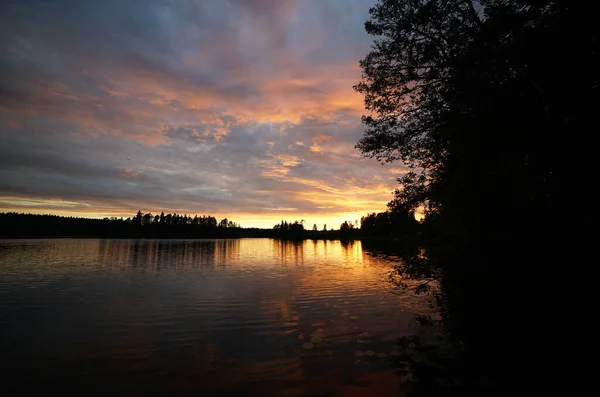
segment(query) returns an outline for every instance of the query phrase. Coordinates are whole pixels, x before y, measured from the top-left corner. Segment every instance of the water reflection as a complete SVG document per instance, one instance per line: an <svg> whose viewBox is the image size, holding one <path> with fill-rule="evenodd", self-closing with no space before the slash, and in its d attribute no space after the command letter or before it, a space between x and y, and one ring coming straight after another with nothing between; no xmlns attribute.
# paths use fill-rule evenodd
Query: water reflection
<svg viewBox="0 0 600 397"><path fill-rule="evenodd" d="M280 263L283 265L291 263L295 265L304 265L304 241L292 240L287 240L273 239L274 251L278 253L280 259Z"/></svg>
<svg viewBox="0 0 600 397"><path fill-rule="evenodd" d="M390 264L363 251L361 242L319 241L286 241L263 239L236 240L16 240L0 242L0 334L5 365L1 368L22 392L31 391L32 387L68 392L94 391L99 395L163 394L176 395L246 395L251 391L268 395L287 393L330 395L377 390L364 379L377 379L376 384L387 384L377 375L389 367L389 361L375 356L356 359L356 350L386 353L397 336L413 332L412 315L427 310L425 300L414 296L397 296L389 293L385 278ZM16 382L24 373L29 375L27 384ZM358 378L367 383L356 384Z"/></svg>
<svg viewBox="0 0 600 397"><path fill-rule="evenodd" d="M112 262L125 263L130 266L137 267L153 268L159 270L164 265L177 267L194 266L208 266L225 265L231 261L239 260L240 250L240 240L233 239L225 240L99 240L98 256L99 262Z"/></svg>

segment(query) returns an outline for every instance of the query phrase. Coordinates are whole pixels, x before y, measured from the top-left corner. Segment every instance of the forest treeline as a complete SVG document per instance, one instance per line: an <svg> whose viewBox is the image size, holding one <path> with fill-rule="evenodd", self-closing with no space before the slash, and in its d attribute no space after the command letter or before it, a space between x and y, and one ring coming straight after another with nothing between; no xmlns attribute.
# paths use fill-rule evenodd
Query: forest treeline
<svg viewBox="0 0 600 397"><path fill-rule="evenodd" d="M135 216L126 218L109 217L102 219L14 213L0 213L0 237L87 237L110 238L225 238L262 237L292 239L352 239L381 237L392 238L402 238L418 233L420 225L414 218L414 214L391 208L388 211L370 214L362 218L359 226L358 222L343 222L338 229L328 229L326 224L319 230L315 224L311 229L305 228L304 221L282 221L271 229L255 228L243 228L238 224L226 218L219 220L210 215L192 216L166 213L156 214L138 212Z"/></svg>
<svg viewBox="0 0 600 397"><path fill-rule="evenodd" d="M232 238L241 237L241 228L235 223L226 218L219 220L212 216L191 216L175 214L165 214L155 215L138 211L137 215L125 219L113 217L101 219L30 214L8 213L0 213L0 237L85 237L128 238ZM244 229L246 234L260 234L260 229Z"/></svg>

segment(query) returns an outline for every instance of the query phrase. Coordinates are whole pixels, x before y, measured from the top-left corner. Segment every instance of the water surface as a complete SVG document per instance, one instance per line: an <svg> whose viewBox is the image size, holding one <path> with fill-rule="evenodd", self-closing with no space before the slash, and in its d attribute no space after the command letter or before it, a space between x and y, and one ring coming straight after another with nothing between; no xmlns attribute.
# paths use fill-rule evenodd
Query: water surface
<svg viewBox="0 0 600 397"><path fill-rule="evenodd" d="M397 382L389 376L392 362L388 355L396 337L416 331L412 316L428 311L426 300L420 296L395 294L385 278L391 263L363 250L360 242L321 241L285 242L268 239L214 240L119 240L59 239L51 240L0 240L0 331L3 375L11 395L45 395L59 393L106 396L175 396L274 395L379 395L396 389ZM356 352L374 352L376 356L358 356Z"/></svg>

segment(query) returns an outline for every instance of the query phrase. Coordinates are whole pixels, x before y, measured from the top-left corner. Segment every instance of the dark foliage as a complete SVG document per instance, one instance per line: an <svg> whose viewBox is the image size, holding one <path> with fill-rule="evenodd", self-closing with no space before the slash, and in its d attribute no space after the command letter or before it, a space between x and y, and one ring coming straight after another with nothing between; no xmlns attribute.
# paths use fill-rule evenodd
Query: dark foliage
<svg viewBox="0 0 600 397"><path fill-rule="evenodd" d="M595 148L592 130L599 107L598 31L585 2L538 0L380 0L373 9L365 30L377 38L370 52L361 62L364 77L355 89L365 96L365 105L372 114L363 118L368 130L357 146L364 154L384 162L401 161L413 170L398 181L404 186L395 193L395 205L411 210L423 205L427 209L422 250L406 258L398 272L436 275L442 285L446 330L465 345L463 389L452 389L457 395L468 390L483 396L502 391L541 394L545 387L571 386L567 381L575 372L562 373L559 382L547 383L546 375L556 372L556 364L576 355L574 347L562 345L559 352L548 347L575 336L573 328L555 317L581 307L588 298L581 287L580 276L597 274L589 265L591 217L573 214L571 207L594 196L592 155ZM449 395L436 389L431 394Z"/></svg>
<svg viewBox="0 0 600 397"><path fill-rule="evenodd" d="M420 226L416 220L413 212L400 207L396 207L384 212L368 214L360 219L361 226L360 231L364 236L405 238L414 236L419 232Z"/></svg>
<svg viewBox="0 0 600 397"><path fill-rule="evenodd" d="M299 221L289 222L281 220L281 223L274 226L273 230L276 236L281 238L288 239L304 239L307 233L304 227L304 221Z"/></svg>
<svg viewBox="0 0 600 397"><path fill-rule="evenodd" d="M238 225L226 219L219 222L212 216L191 217L186 215L170 214L153 215L148 213L144 214L139 211L133 218L114 218L95 219L57 216L53 215L40 215L9 213L0 213L0 237L99 237L122 238L232 238L241 237L243 230L245 235L252 234L261 234L257 229L241 229Z"/></svg>
<svg viewBox="0 0 600 397"><path fill-rule="evenodd" d="M344 222L339 230L316 230L315 226L310 231L305 229L302 221L282 221L271 229L251 228L243 228L234 222L225 218L219 221L215 217L209 216L192 216L173 214L167 214L153 215L139 211L136 215L127 219L113 217L101 219L69 217L53 215L44 215L9 213L0 213L0 238L63 237L129 238L228 238L257 237L276 238L288 240L311 239L350 240L375 236L370 232L363 232L350 222Z"/></svg>
<svg viewBox="0 0 600 397"><path fill-rule="evenodd" d="M355 226L357 226L357 221L355 225L353 223L348 221L344 221L340 226L339 230L341 235L345 236L347 238L350 236L359 236L360 232L359 228Z"/></svg>

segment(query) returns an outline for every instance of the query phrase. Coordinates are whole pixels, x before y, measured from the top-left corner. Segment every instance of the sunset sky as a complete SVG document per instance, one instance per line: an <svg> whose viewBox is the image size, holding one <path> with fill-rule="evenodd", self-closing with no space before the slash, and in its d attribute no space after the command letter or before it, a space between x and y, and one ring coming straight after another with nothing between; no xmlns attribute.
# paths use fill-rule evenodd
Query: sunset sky
<svg viewBox="0 0 600 397"><path fill-rule="evenodd" d="M113 0L7 0L0 3L0 210L98 217L131 216L138 211L157 213L161 211L226 217L245 226L270 227L282 220L305 219L307 226L338 228L341 221L358 219L366 213L384 210L403 168L398 164L382 165L371 159L363 159L354 146L364 131L359 119L364 112L362 97L351 89L360 79L359 59L367 53L371 40L362 27L374 0L153 0L135 1Z"/></svg>

